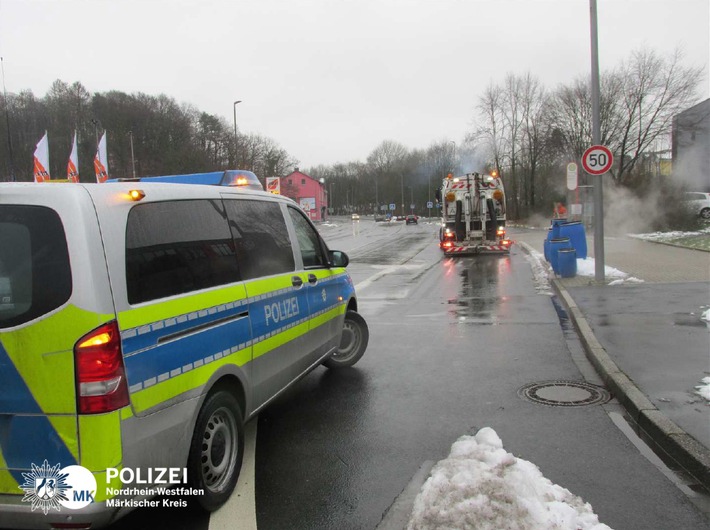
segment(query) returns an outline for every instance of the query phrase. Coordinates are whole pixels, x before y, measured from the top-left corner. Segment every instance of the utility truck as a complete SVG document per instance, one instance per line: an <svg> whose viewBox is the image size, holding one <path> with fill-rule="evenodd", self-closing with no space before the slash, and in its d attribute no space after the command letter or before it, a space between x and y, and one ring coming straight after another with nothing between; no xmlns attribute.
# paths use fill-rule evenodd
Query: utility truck
<svg viewBox="0 0 710 530"><path fill-rule="evenodd" d="M441 187L435 194L442 207L442 225L439 233L440 247L446 256L457 256L483 254L502 254L509 253L512 241L506 238L506 217L505 194L502 180L495 172L487 175L474 172L458 177L449 174L444 180Z"/></svg>

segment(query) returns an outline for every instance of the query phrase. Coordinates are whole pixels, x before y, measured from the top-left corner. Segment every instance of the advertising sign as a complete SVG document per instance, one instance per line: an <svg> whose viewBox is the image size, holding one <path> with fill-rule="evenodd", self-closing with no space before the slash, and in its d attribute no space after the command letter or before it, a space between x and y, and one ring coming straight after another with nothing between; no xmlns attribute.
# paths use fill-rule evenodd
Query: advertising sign
<svg viewBox="0 0 710 530"><path fill-rule="evenodd" d="M266 191L275 194L280 194L280 177L266 177Z"/></svg>
<svg viewBox="0 0 710 530"><path fill-rule="evenodd" d="M308 197L306 198L300 198L299 203L300 207L306 212L315 211L316 207L315 198L313 197Z"/></svg>

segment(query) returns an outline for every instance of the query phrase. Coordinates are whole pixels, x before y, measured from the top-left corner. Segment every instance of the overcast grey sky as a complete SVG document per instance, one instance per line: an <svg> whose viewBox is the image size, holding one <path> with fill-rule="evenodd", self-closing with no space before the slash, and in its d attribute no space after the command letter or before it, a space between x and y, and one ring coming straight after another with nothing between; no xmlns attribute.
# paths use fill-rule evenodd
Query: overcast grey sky
<svg viewBox="0 0 710 530"><path fill-rule="evenodd" d="M589 0L52 0L0 0L0 54L3 58L7 92L30 89L41 98L55 79L82 83L91 93L112 90L166 95L233 122L233 101L243 100L236 108L240 133L258 133L272 138L305 166L363 160L384 139L396 140L411 148L424 148L436 140L461 141L472 126L476 101L490 82L500 83L508 72L519 74L530 72L550 88L590 73ZM600 69L611 69L642 46L666 55L679 46L685 53L684 65L706 67L700 98L709 97L710 7L709 0L598 0Z"/></svg>

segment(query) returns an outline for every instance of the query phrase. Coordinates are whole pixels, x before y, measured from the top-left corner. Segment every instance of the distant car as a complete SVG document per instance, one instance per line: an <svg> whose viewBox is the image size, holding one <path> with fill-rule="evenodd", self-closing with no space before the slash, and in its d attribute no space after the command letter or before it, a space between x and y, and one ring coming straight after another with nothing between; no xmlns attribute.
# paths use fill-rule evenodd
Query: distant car
<svg viewBox="0 0 710 530"><path fill-rule="evenodd" d="M710 193L700 192L684 192L684 201L689 208L696 213L703 219L710 220Z"/></svg>
<svg viewBox="0 0 710 530"><path fill-rule="evenodd" d="M408 215L406 218L406 223L407 225L412 224L418 224L418 220L417 216L413 215Z"/></svg>
<svg viewBox="0 0 710 530"><path fill-rule="evenodd" d="M360 216L357 214L352 214L351 218L352 218L353 221L358 221L360 220Z"/></svg>
<svg viewBox="0 0 710 530"><path fill-rule="evenodd" d="M383 222L387 220L385 216L383 215L375 214L374 217L374 221L377 222Z"/></svg>

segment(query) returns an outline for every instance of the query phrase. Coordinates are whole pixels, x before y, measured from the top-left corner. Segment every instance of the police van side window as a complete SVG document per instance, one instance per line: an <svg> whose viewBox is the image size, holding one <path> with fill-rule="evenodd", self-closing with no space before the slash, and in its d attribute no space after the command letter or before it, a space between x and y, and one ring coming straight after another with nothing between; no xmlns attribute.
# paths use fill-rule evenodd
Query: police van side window
<svg viewBox="0 0 710 530"><path fill-rule="evenodd" d="M72 291L71 267L64 229L57 212L45 207L17 205L0 205L0 328L19 325L52 311L68 301Z"/></svg>
<svg viewBox="0 0 710 530"><path fill-rule="evenodd" d="M323 252L319 236L303 214L291 206L288 210L294 225L302 256L303 263L305 268L323 267L327 266L327 261Z"/></svg>
<svg viewBox="0 0 710 530"><path fill-rule="evenodd" d="M133 207L128 216L126 240L126 270L128 301L133 304L239 281L240 276L233 242L221 201L207 200L184 200L141 204Z"/></svg>
<svg viewBox="0 0 710 530"><path fill-rule="evenodd" d="M240 270L244 280L295 271L295 266L292 248L284 218L279 203L270 201L259 201L244 199L225 199L225 203L230 225L236 246Z"/></svg>

